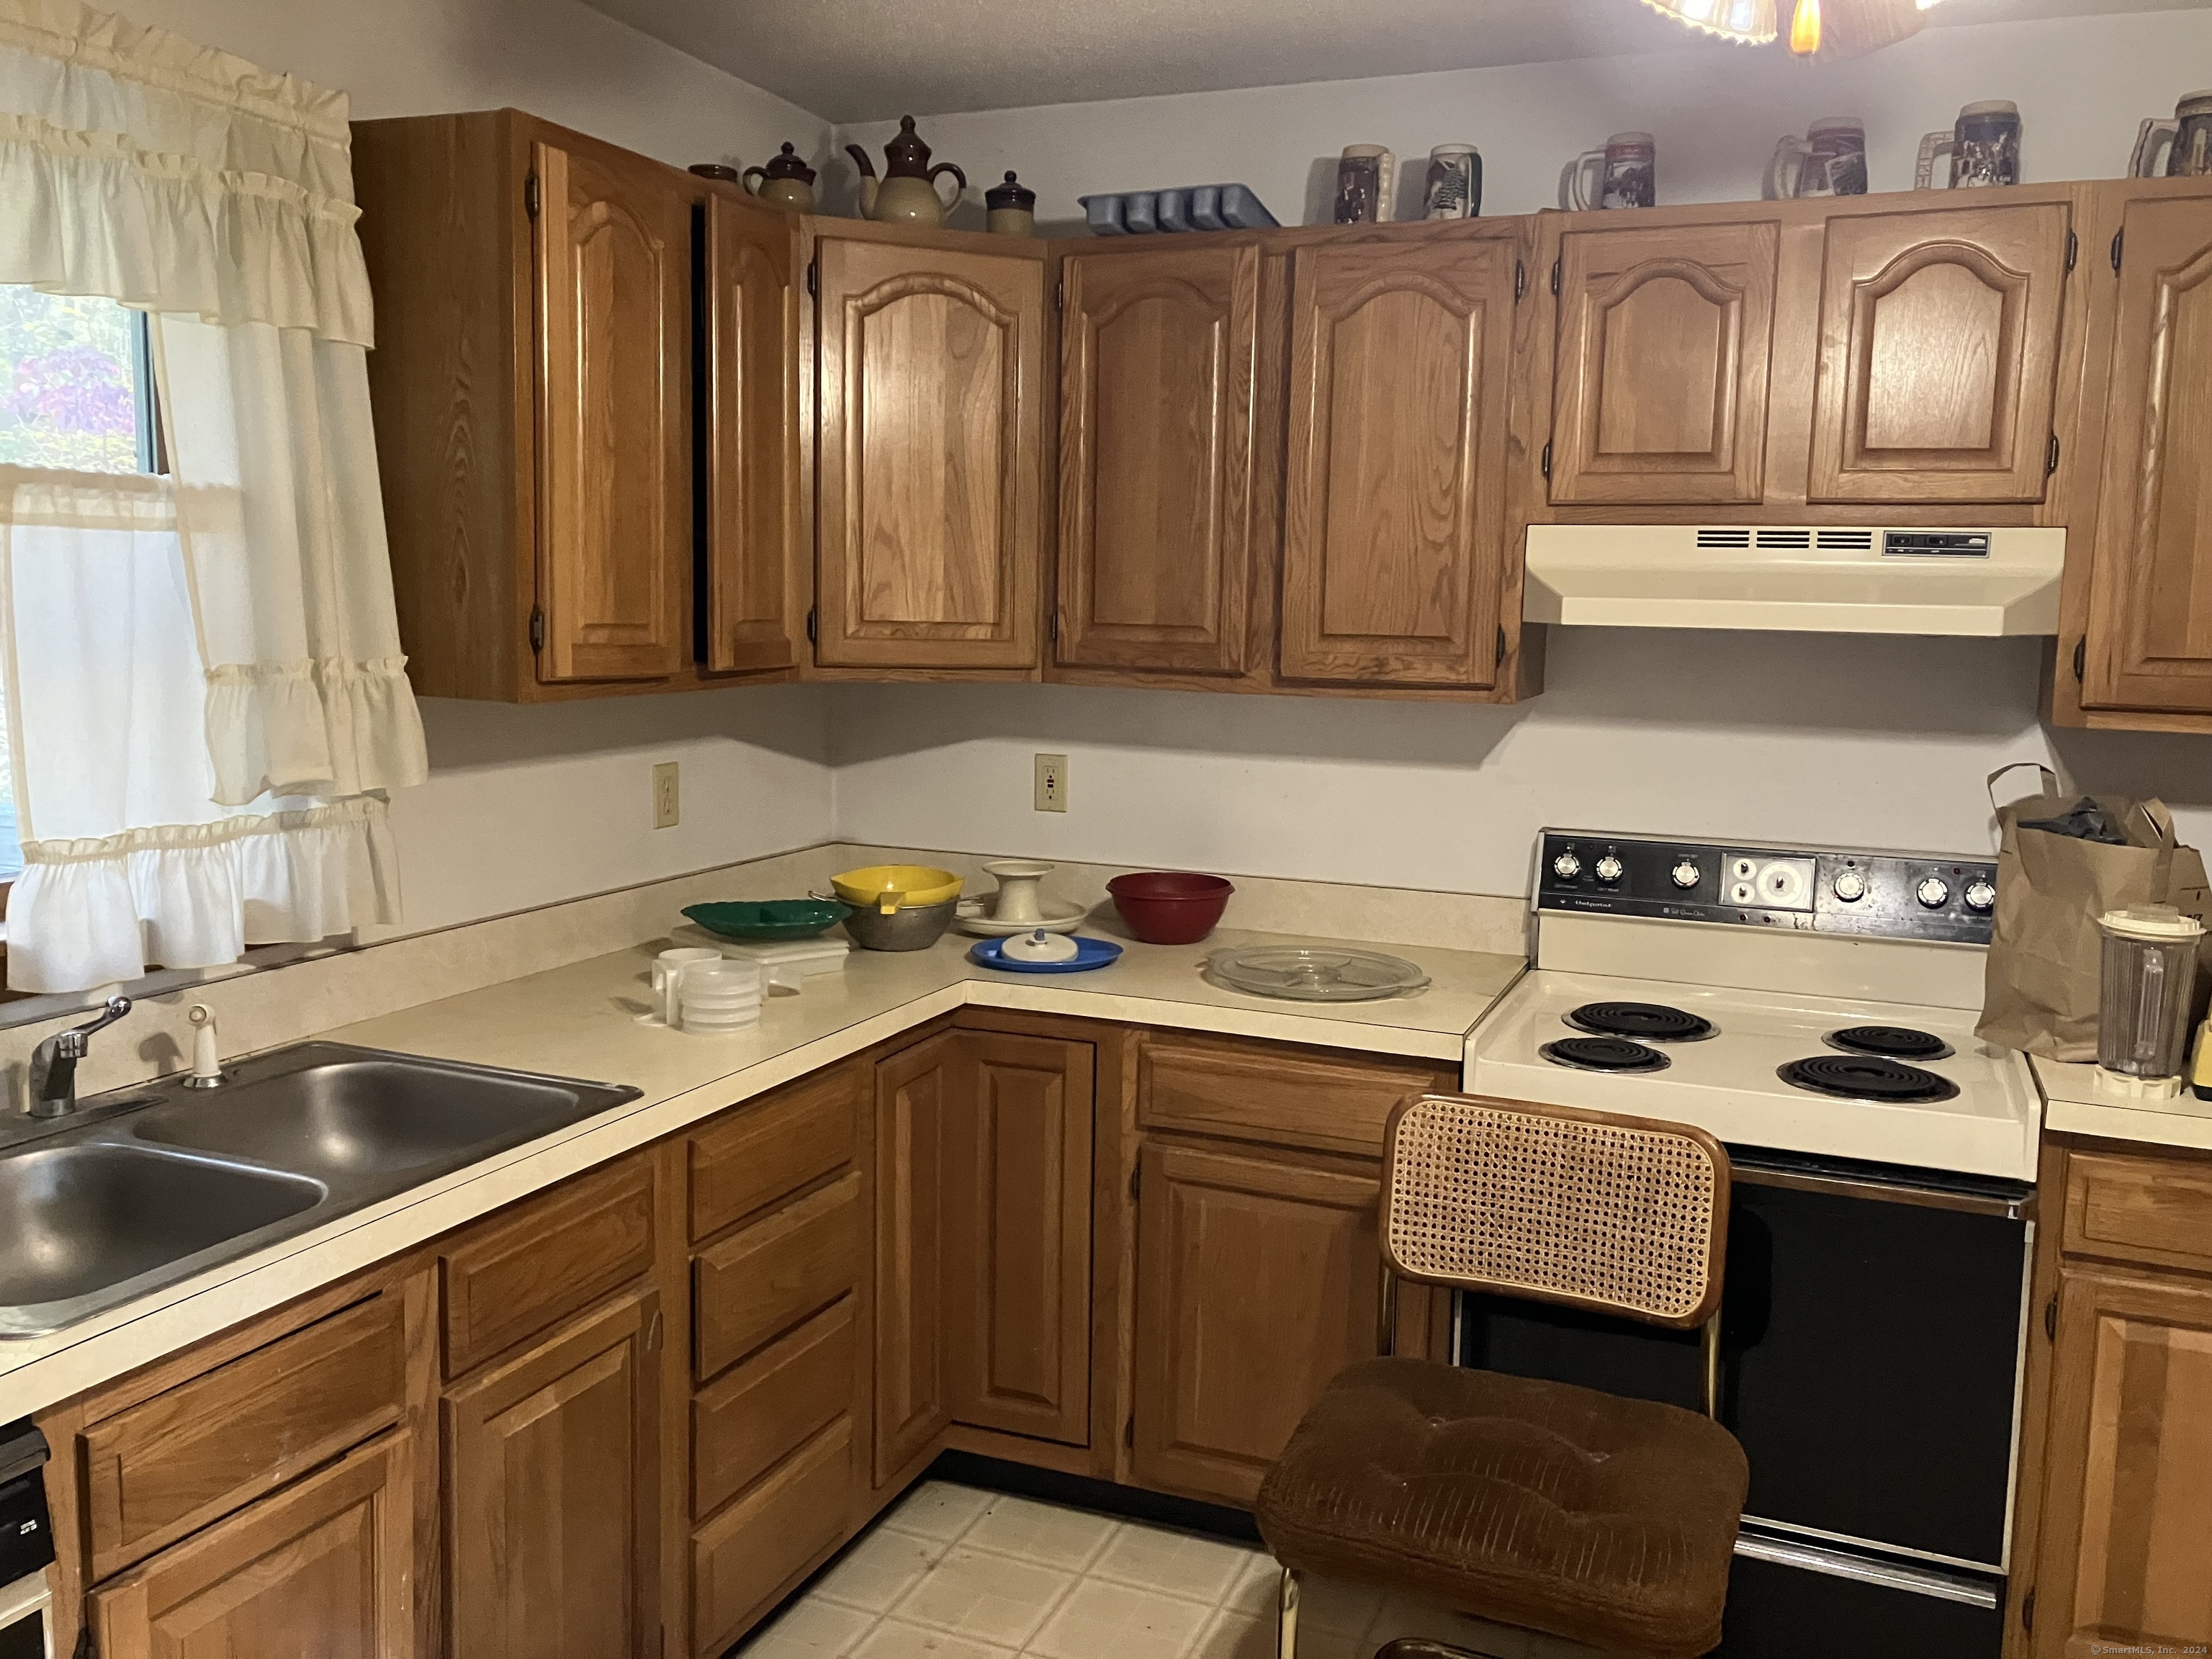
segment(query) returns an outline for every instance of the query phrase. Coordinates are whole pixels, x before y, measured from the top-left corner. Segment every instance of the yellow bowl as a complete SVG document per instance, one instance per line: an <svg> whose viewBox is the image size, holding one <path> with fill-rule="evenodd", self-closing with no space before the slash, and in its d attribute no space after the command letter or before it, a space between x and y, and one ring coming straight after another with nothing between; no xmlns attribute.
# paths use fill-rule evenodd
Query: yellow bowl
<svg viewBox="0 0 2212 1659"><path fill-rule="evenodd" d="M927 866L890 865L855 869L831 878L837 897L853 906L873 908L886 915L896 912L902 907L933 905L957 898L963 890L963 879L950 871Z"/></svg>

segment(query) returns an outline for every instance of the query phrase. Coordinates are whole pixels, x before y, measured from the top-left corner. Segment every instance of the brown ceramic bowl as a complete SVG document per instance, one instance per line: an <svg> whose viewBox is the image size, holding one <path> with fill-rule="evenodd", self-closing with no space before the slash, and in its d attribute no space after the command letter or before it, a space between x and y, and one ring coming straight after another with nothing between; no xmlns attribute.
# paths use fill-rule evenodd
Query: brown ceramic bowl
<svg viewBox="0 0 2212 1659"><path fill-rule="evenodd" d="M1158 945L1188 945L1202 939L1218 924L1234 887L1226 878L1206 874L1156 872L1124 874L1112 878L1106 885L1121 915L1138 940Z"/></svg>

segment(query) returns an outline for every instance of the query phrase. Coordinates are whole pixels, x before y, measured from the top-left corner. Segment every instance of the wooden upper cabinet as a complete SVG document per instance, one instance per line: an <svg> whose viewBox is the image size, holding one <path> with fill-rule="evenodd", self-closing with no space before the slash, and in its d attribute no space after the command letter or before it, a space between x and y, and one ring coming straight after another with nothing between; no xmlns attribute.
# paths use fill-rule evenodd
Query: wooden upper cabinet
<svg viewBox="0 0 2212 1659"><path fill-rule="evenodd" d="M1558 330L1548 496L1553 504L1685 505L1752 504L1762 499L1778 247L1777 222L1763 221L1567 231L1561 237L1557 271Z"/></svg>
<svg viewBox="0 0 2212 1659"><path fill-rule="evenodd" d="M2042 500L2049 471L2069 215L2062 202L1997 207L1837 216L1827 222L1821 282L1820 345L1808 492L1812 501L1933 503L2034 502Z"/></svg>
<svg viewBox="0 0 2212 1659"><path fill-rule="evenodd" d="M2043 1501L2044 1532L2035 1577L2036 1616L2027 1652L2036 1659L2081 1659L2100 1651L2198 1651L2212 1640L2212 1579L2205 1566L2204 1540L2212 1523L2212 1285L2178 1278L2169 1281L2067 1270L2057 1317Z"/></svg>
<svg viewBox="0 0 2212 1659"><path fill-rule="evenodd" d="M1304 245L1293 256L1289 431L1279 668L1285 679L1479 688L1493 683L1501 656L1500 592L1507 549L1504 481L1517 232L1485 225L1461 236Z"/></svg>
<svg viewBox="0 0 2212 1659"><path fill-rule="evenodd" d="M797 388L798 297L793 278L797 231L793 216L744 203L719 190L706 198L702 240L701 370L706 380L700 407L703 420L705 594L704 665L712 672L790 668L799 661L806 610L805 569L799 556L799 472Z"/></svg>
<svg viewBox="0 0 2212 1659"><path fill-rule="evenodd" d="M548 1655L605 1656L606 1659L659 1659L657 1595L660 1319L657 1296L648 1291L562 1328L535 1348L449 1392L444 1405L447 1457L450 1651L478 1659L532 1659Z"/></svg>
<svg viewBox="0 0 2212 1659"><path fill-rule="evenodd" d="M1255 242L1224 246L1208 244L1068 257L1062 264L1058 661L1066 665L1232 675L1243 672L1252 582L1254 426L1261 250Z"/></svg>
<svg viewBox="0 0 2212 1659"><path fill-rule="evenodd" d="M531 146L537 204L532 238L537 306L539 605L544 613L539 675L548 680L653 678L672 676L690 662L690 473L687 374L690 277L688 201L661 164L599 150L576 152L542 138Z"/></svg>
<svg viewBox="0 0 2212 1659"><path fill-rule="evenodd" d="M1020 669L1037 666L1043 286L1042 258L824 234L817 241L819 361L817 459L817 662L824 665Z"/></svg>
<svg viewBox="0 0 2212 1659"><path fill-rule="evenodd" d="M947 1233L945 1305L954 1420L1077 1445L1088 1443L1091 1359L1091 1192L1095 1048L1085 1042L996 1033L963 1032L957 1038L960 1065L946 1139L945 1212Z"/></svg>
<svg viewBox="0 0 2212 1659"><path fill-rule="evenodd" d="M2089 617L2081 659L2082 702L2086 707L2212 714L2212 196L2160 193L2126 202L2120 216L2117 277L2106 266L2092 277L2101 285L2094 304L2112 307L2112 343L2104 398L2105 453L2096 522Z"/></svg>

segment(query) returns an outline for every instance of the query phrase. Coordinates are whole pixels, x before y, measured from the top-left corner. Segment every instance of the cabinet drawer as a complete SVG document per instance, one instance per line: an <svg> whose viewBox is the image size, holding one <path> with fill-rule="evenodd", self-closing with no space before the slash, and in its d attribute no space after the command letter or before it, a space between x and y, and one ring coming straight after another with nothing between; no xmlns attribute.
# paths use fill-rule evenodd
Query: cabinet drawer
<svg viewBox="0 0 2212 1659"><path fill-rule="evenodd" d="M82 1435L93 1577L101 1579L396 1422L405 1394L402 1299L391 1293L349 1308L91 1426Z"/></svg>
<svg viewBox="0 0 2212 1659"><path fill-rule="evenodd" d="M847 1509L852 1479L853 1431L850 1418L842 1418L797 1451L756 1489L696 1534L692 1543L694 1649L702 1655L719 1654L733 1640L744 1620L815 1556L842 1540L847 1532Z"/></svg>
<svg viewBox="0 0 2212 1659"><path fill-rule="evenodd" d="M696 1242L853 1161L856 1121L866 1073L857 1066L846 1066L791 1085L741 1107L689 1141L688 1150L690 1238Z"/></svg>
<svg viewBox="0 0 2212 1659"><path fill-rule="evenodd" d="M711 1378L767 1341L853 1290L858 1282L863 1237L860 1175L854 1171L823 1190L786 1206L695 1258L694 1268L696 1375L701 1382Z"/></svg>
<svg viewBox="0 0 2212 1659"><path fill-rule="evenodd" d="M653 1255L652 1171L649 1161L634 1158L615 1169L584 1178L532 1202L444 1254L446 1376L453 1378L621 1287L649 1270Z"/></svg>
<svg viewBox="0 0 2212 1659"><path fill-rule="evenodd" d="M693 1403L693 1516L697 1519L710 1514L852 1406L855 1356L855 1298L848 1295L802 1327L775 1342L702 1393Z"/></svg>
<svg viewBox="0 0 2212 1659"><path fill-rule="evenodd" d="M1302 1050L1207 1039L1178 1037L1146 1041L1139 1070L1139 1119L1144 1126L1380 1156L1389 1114L1406 1097L1425 1091L1456 1091L1457 1072L1433 1064L1352 1060Z"/></svg>
<svg viewBox="0 0 2212 1659"><path fill-rule="evenodd" d="M2063 1246L2069 1252L2212 1270L2212 1164L2077 1152L2069 1155Z"/></svg>

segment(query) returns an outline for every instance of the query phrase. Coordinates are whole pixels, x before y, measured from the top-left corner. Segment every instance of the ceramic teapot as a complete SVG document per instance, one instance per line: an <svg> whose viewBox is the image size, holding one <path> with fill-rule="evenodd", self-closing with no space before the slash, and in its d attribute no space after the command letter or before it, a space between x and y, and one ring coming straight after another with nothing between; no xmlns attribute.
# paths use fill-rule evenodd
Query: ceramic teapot
<svg viewBox="0 0 2212 1659"><path fill-rule="evenodd" d="M949 162L930 165L931 148L916 134L915 118L902 116L898 134L885 146L885 174L878 180L869 155L858 145L846 146L860 173L860 198L863 216L878 222L941 224L950 206L941 197L934 182L939 173L951 173L962 191L968 183L960 167Z"/></svg>
<svg viewBox="0 0 2212 1659"><path fill-rule="evenodd" d="M816 174L795 153L793 143L785 142L779 155L770 159L765 167L747 167L741 177L745 188L763 200L800 212L811 212L816 205L813 188Z"/></svg>

